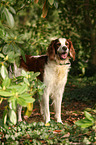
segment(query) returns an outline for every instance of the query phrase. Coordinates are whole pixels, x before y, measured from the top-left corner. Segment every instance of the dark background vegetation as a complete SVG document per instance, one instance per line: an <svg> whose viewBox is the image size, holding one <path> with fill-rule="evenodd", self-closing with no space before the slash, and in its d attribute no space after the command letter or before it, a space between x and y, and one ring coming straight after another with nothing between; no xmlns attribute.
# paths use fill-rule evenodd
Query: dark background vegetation
<svg viewBox="0 0 96 145"><path fill-rule="evenodd" d="M0 84L1 82L0 90L8 92L10 80L5 78L8 77L8 70L9 66L13 67L14 61L19 67L19 58L22 54L23 58L25 54L38 55L45 54L48 46L52 39L63 37L71 40L75 49L76 53L76 60L72 64L71 71L70 71L67 85L65 91L62 108L64 110L62 115L63 121L68 123L72 126L65 125L65 128L59 125L56 126L55 122L52 123L55 125L51 126L48 132L48 128L44 127L44 124L35 124L30 125L20 124L16 127L12 133L10 127L9 136L6 137L8 129L2 129L1 127L0 134L1 143L7 140L6 144L12 141L16 140L15 144L18 143L19 138L22 145L24 143L29 144L33 143L35 144L44 143L55 144L59 143L66 144L76 143L87 144L96 143L95 139L95 134L93 133L96 129L96 122L91 124L95 127L83 130L73 125L75 121L79 119L84 117L84 113L81 112L88 107L90 112L95 117L96 109L96 61L96 11L95 13L96 4L95 0L82 0L84 1L76 0L72 1L72 0L19 0L1 0L0 3ZM1 107L0 113L4 113L3 112L5 108L2 109L2 101L6 99L7 100L5 96L1 95L0 99ZM68 114L65 113L72 109L73 111ZM23 127L27 128L25 128L27 135L25 138L25 133ZM13 80L11 80L11 86L15 85L14 84ZM32 120L36 122L37 121L33 116ZM21 132L19 131L18 127L22 127ZM18 132L17 137L14 132ZM24 136L20 140L20 135ZM88 120L88 113L87 115L87 122ZM43 125L43 132L41 129ZM74 118L74 112L75 110L75 116ZM39 88L39 93L41 90ZM71 113L71 119L70 117L70 113ZM7 116L5 115L3 119ZM30 131L27 129L30 128ZM77 136L74 135L77 133ZM26 88L26 92L28 91ZM2 118L2 114L0 115ZM13 134L13 138L11 137ZM7 89L3 88L6 87ZM86 119L86 113L85 116Z"/></svg>

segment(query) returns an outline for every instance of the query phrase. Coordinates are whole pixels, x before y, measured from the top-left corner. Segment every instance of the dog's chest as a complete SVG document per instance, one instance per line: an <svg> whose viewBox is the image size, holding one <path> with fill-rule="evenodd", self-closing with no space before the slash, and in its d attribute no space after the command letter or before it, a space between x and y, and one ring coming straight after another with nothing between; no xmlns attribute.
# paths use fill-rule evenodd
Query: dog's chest
<svg viewBox="0 0 96 145"><path fill-rule="evenodd" d="M70 66L71 65L58 65L54 63L50 63L46 65L44 71L44 82L46 86L50 85L53 86L54 84L54 86L58 85L63 84L67 81L67 76Z"/></svg>

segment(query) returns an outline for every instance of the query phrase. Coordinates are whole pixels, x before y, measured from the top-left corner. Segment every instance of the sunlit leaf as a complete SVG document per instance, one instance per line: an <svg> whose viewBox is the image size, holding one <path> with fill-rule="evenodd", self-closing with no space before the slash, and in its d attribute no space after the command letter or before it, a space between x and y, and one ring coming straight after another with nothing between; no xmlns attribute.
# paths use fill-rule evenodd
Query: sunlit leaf
<svg viewBox="0 0 96 145"><path fill-rule="evenodd" d="M1 53L0 52L0 57L3 58L4 58L4 55Z"/></svg>
<svg viewBox="0 0 96 145"><path fill-rule="evenodd" d="M27 92L28 86L25 84L23 84L23 85L19 87L18 94L21 94L25 92L26 90Z"/></svg>
<svg viewBox="0 0 96 145"><path fill-rule="evenodd" d="M27 104L25 100L26 99L24 99L20 97L17 98L17 103L22 106L25 107L27 106Z"/></svg>
<svg viewBox="0 0 96 145"><path fill-rule="evenodd" d="M2 85L2 86L6 88L10 86L10 79L7 77L3 80Z"/></svg>
<svg viewBox="0 0 96 145"><path fill-rule="evenodd" d="M7 21L8 24L10 28L13 28L14 26L14 19L12 15L7 8L4 8L4 13L6 17Z"/></svg>
<svg viewBox="0 0 96 145"><path fill-rule="evenodd" d="M86 119L77 120L79 121L75 122L75 124L83 128L85 128L89 127L93 125L93 122L85 118Z"/></svg>
<svg viewBox="0 0 96 145"><path fill-rule="evenodd" d="M8 72L5 66L3 64L1 67L1 75L4 80L6 77L8 77Z"/></svg>
<svg viewBox="0 0 96 145"><path fill-rule="evenodd" d="M0 95L6 97L13 96L13 93L12 93L8 91L4 91L0 90Z"/></svg>
<svg viewBox="0 0 96 145"><path fill-rule="evenodd" d="M86 111L84 111L84 114L86 118L93 122L94 122L94 119L90 113Z"/></svg>
<svg viewBox="0 0 96 145"><path fill-rule="evenodd" d="M11 122L15 125L17 121L16 112L14 110L10 109L9 112L9 117Z"/></svg>
<svg viewBox="0 0 96 145"><path fill-rule="evenodd" d="M30 96L32 95L30 94L26 94L26 93L18 96L22 97L21 98L25 99L25 102L28 103L32 103L36 100Z"/></svg>

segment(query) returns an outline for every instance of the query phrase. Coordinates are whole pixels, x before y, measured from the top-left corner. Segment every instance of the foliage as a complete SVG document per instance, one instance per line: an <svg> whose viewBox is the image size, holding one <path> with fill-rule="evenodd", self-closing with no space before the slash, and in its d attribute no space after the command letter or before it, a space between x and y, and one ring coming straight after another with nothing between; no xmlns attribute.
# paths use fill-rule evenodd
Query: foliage
<svg viewBox="0 0 96 145"><path fill-rule="evenodd" d="M14 126L7 128L0 127L0 134L1 144L5 143L8 144L11 142L11 144L28 144L26 145L35 144L73 144L73 143L77 144L79 143L84 144L95 143L95 132L91 128L87 129L80 129L80 127L76 127L75 125L71 126L67 124L61 125L63 124L57 123L56 123L53 121L51 121L50 124L50 126L45 126L43 122L38 122L40 123L33 122L32 124L28 124L24 122L22 122L16 126Z"/></svg>
<svg viewBox="0 0 96 145"><path fill-rule="evenodd" d="M4 73L8 71L6 69L6 71L2 69L5 69L4 65L3 68L1 66L2 72L1 74L3 79L2 82L2 86L0 89L0 93L1 97L0 98L1 100L6 99L9 103L9 104L6 108L4 112L3 121L4 124L8 123L8 119L10 122L11 123L16 124L17 122L17 118L16 114L17 108L17 104L18 104L24 107L27 107L28 103L32 103L36 100L35 99L31 97L36 93L37 89L39 93L40 92L41 96L43 92L42 91L44 87L44 85L42 85L39 81L39 85L37 81L36 82L36 78L39 74L40 73L28 72L24 72L26 71L22 70L21 76L15 78L15 77L11 79L12 78L7 78L9 77L5 75L9 73ZM33 82L35 83L32 83ZM28 107L29 109L29 106Z"/></svg>
<svg viewBox="0 0 96 145"><path fill-rule="evenodd" d="M89 112L85 111L84 112L85 118L77 121L76 123L75 121L75 124L83 128L89 127L94 125L95 124L95 120L96 118L93 118L96 116L93 117ZM96 127L96 126L95 125L95 127Z"/></svg>
<svg viewBox="0 0 96 145"><path fill-rule="evenodd" d="M82 75L85 75L86 73L86 68L87 70L90 66L92 69L93 57L93 55L96 59L95 53L94 53L96 50L96 45L95 41L96 37L96 28L95 21L96 15L94 11L95 7L95 1L93 0L78 1L74 0L75 1L68 0L70 1L65 0L61 0L59 3L59 9L60 9L59 13L61 21L60 28L62 31L63 35L71 39L74 45L74 47L76 51L76 56L77 64L74 66L76 67L75 70L76 72L76 69L79 70L79 74L81 70ZM90 65L91 62L91 66ZM96 63L96 60L95 61Z"/></svg>

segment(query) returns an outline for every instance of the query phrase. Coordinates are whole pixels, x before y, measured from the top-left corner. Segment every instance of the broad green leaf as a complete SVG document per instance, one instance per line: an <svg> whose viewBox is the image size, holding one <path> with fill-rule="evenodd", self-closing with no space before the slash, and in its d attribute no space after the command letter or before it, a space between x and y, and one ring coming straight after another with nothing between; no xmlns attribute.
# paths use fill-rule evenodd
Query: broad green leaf
<svg viewBox="0 0 96 145"><path fill-rule="evenodd" d="M94 122L94 119L90 113L86 111L84 111L84 114L86 118L93 122Z"/></svg>
<svg viewBox="0 0 96 145"><path fill-rule="evenodd" d="M14 51L10 51L9 53L8 51L8 58L13 59L14 57Z"/></svg>
<svg viewBox="0 0 96 145"><path fill-rule="evenodd" d="M6 17L7 21L8 24L10 28L13 28L14 26L14 19L12 15L7 8L4 8L4 13Z"/></svg>
<svg viewBox="0 0 96 145"><path fill-rule="evenodd" d="M54 0L48 0L51 6L52 4L53 6Z"/></svg>
<svg viewBox="0 0 96 145"><path fill-rule="evenodd" d="M6 91L0 90L0 95L6 97L14 96L14 94L10 92Z"/></svg>
<svg viewBox="0 0 96 145"><path fill-rule="evenodd" d="M3 89L5 86L5 89L10 86L10 80L7 76L3 81L2 83Z"/></svg>
<svg viewBox="0 0 96 145"><path fill-rule="evenodd" d="M36 100L30 96L32 95L30 94L23 94L18 96L24 99L26 103L32 103Z"/></svg>
<svg viewBox="0 0 96 145"><path fill-rule="evenodd" d="M19 95L19 96L26 99L32 96L32 95L28 93L26 93Z"/></svg>
<svg viewBox="0 0 96 145"><path fill-rule="evenodd" d="M86 119L77 120L79 121L75 122L75 124L83 128L85 128L89 127L93 125L93 122L85 118Z"/></svg>
<svg viewBox="0 0 96 145"><path fill-rule="evenodd" d="M9 117L11 122L15 125L17 121L17 119L15 111L11 109L9 109Z"/></svg>
<svg viewBox="0 0 96 145"><path fill-rule="evenodd" d="M8 52L12 51L12 45L10 44L11 45L7 44L5 45L4 45L3 49L3 53L7 55L8 53Z"/></svg>
<svg viewBox="0 0 96 145"><path fill-rule="evenodd" d="M26 99L24 99L20 97L17 98L17 103L22 106L25 107L27 106L27 104L25 100Z"/></svg>
<svg viewBox="0 0 96 145"><path fill-rule="evenodd" d="M0 52L0 57L3 58L4 58L4 55L1 53Z"/></svg>
<svg viewBox="0 0 96 145"><path fill-rule="evenodd" d="M16 12L14 8L10 6L9 8L12 13L15 14L16 14Z"/></svg>
<svg viewBox="0 0 96 145"><path fill-rule="evenodd" d="M26 84L23 84L23 85L19 87L18 94L22 94L27 91L28 87Z"/></svg>
<svg viewBox="0 0 96 145"><path fill-rule="evenodd" d="M1 75L4 80L6 77L8 77L8 73L6 68L3 64L1 67Z"/></svg>

